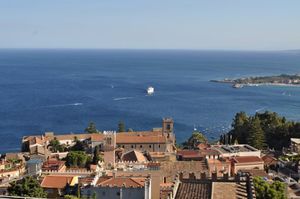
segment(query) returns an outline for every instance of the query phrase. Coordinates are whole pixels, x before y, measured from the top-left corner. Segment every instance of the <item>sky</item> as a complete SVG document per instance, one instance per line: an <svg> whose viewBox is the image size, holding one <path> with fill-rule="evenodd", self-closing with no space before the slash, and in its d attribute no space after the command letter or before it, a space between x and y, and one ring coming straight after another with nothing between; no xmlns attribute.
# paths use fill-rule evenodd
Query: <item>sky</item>
<svg viewBox="0 0 300 199"><path fill-rule="evenodd" d="M294 0L202 0L20 0L0 0L0 48L105 48L138 49L176 49L239 50L277 50L300 49L300 0Z"/></svg>

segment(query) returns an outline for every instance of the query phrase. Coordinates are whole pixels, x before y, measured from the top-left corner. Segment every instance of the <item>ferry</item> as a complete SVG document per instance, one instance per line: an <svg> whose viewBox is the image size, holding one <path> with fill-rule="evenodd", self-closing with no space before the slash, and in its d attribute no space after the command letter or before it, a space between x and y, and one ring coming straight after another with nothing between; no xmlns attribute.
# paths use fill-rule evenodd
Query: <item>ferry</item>
<svg viewBox="0 0 300 199"><path fill-rule="evenodd" d="M151 86L147 88L147 94L150 95L154 94L154 87L151 87Z"/></svg>

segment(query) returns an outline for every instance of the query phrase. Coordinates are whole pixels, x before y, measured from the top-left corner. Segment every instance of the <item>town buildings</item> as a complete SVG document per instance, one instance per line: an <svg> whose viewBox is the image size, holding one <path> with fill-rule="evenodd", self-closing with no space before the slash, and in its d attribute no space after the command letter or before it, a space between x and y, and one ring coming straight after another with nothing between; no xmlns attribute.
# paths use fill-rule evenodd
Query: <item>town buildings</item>
<svg viewBox="0 0 300 199"><path fill-rule="evenodd" d="M65 194L80 194L85 197L108 198L140 198L151 199L199 198L220 198L221 190L228 190L228 198L242 194L244 199L253 194L249 188L251 184L249 180L251 176L264 171L264 162L261 158L261 151L247 145L210 145L206 143L195 143L194 149L176 149L175 144L174 124L172 119L166 118L162 122L162 127L153 129L149 131L123 132L105 131L101 133L93 133L58 135L48 132L43 135L31 136L24 136L22 140L23 155L27 158L26 167L27 174L38 178L49 197L59 197ZM91 162L83 167L76 166L70 167L66 163L68 152L79 143L82 147L81 152L92 159L96 150L101 156L101 161ZM51 143L55 141L58 144L63 146L64 150L53 150Z"/></svg>

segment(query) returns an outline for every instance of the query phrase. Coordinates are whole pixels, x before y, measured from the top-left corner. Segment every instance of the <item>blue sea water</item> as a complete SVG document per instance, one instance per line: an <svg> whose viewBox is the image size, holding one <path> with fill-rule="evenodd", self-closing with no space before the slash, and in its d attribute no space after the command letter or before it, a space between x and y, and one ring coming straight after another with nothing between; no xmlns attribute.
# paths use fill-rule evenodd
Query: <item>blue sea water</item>
<svg viewBox="0 0 300 199"><path fill-rule="evenodd" d="M94 121L100 130L115 130L119 120L124 120L127 128L132 128L136 130L145 130L161 126L161 118L166 117L172 117L175 121L175 132L179 143L187 138L195 126L204 132L209 139L217 139L221 133L227 131L236 112L245 111L249 114L253 114L257 111L275 111L291 120L300 121L300 87L247 87L240 89L234 89L228 84L208 82L212 79L236 78L254 75L275 75L285 73L300 73L300 53L296 51L264 52L206 51L172 50L32 50L28 49L16 50L1 49L0 57L0 153L20 150L21 136L33 134L41 134L45 131L52 131L59 133L82 132L90 121ZM155 94L147 97L145 91L150 84L155 88Z"/></svg>

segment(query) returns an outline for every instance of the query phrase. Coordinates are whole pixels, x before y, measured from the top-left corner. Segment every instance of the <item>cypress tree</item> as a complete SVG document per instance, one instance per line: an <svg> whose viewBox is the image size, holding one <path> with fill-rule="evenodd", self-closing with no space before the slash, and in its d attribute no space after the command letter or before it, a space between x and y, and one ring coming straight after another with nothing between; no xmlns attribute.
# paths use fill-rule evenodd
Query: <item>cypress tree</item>
<svg viewBox="0 0 300 199"><path fill-rule="evenodd" d="M249 133L248 140L247 140L250 145L258 149L263 149L261 148L265 147L265 137L264 132L261 126L259 117L257 116L253 116L255 117L251 118L249 127L248 131Z"/></svg>
<svg viewBox="0 0 300 199"><path fill-rule="evenodd" d="M125 123L122 121L120 121L118 125L118 132L126 132Z"/></svg>

